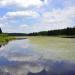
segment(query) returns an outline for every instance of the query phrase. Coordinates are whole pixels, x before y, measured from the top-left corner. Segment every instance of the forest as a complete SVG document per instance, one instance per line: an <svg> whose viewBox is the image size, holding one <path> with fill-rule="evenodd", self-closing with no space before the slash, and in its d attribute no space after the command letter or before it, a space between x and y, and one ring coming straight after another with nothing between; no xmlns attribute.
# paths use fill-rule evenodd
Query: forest
<svg viewBox="0 0 75 75"><path fill-rule="evenodd" d="M70 28L72 27L70 27L66 27L68 28L54 30L43 31L39 32L27 33L9 33L11 32L7 33L3 33L6 34L9 36L50 36L63 35L70 36L75 35L75 27ZM2 31L0 27L0 34L2 34Z"/></svg>
<svg viewBox="0 0 75 75"><path fill-rule="evenodd" d="M64 35L68 36L75 35L75 28L74 27L72 28L67 27L69 28L55 30L51 30L38 32L35 32L27 34L29 36L41 36L39 35L44 36L53 36L60 35Z"/></svg>

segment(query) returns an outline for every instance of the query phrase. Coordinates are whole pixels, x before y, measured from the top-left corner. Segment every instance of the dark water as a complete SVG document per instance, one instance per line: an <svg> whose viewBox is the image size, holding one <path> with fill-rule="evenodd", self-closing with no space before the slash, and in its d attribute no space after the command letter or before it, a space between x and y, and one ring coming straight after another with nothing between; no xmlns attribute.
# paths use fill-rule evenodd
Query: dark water
<svg viewBox="0 0 75 75"><path fill-rule="evenodd" d="M40 51L41 50L37 51L37 45L32 44L29 39L25 39L21 40L16 40L12 41L5 45L0 46L0 75L75 75L75 63L74 61L64 60L55 60L49 59L49 56L47 60L47 58L43 58L43 57L43 53L42 55ZM47 52L46 55L44 55L45 56L47 56Z"/></svg>

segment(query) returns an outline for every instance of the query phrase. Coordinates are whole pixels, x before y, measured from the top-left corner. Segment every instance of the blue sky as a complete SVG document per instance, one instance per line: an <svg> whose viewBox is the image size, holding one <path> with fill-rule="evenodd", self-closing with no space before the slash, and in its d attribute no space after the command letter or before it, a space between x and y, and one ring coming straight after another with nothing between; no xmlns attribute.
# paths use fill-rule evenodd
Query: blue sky
<svg viewBox="0 0 75 75"><path fill-rule="evenodd" d="M72 27L75 26L75 0L0 0L0 27L2 28L3 32L15 32L19 33L17 32L26 33L35 32L47 30L59 29L68 27Z"/></svg>

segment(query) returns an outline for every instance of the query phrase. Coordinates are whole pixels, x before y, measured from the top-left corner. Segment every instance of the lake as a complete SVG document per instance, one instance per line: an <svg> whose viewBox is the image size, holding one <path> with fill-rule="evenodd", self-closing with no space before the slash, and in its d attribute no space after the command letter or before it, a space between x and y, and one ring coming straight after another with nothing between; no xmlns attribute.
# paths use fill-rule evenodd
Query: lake
<svg viewBox="0 0 75 75"><path fill-rule="evenodd" d="M53 37L47 37L43 36L45 37L37 36L38 37L34 36L36 37L25 37L28 39L19 39L10 41L6 44L0 46L0 75L75 75L75 38L69 38Z"/></svg>

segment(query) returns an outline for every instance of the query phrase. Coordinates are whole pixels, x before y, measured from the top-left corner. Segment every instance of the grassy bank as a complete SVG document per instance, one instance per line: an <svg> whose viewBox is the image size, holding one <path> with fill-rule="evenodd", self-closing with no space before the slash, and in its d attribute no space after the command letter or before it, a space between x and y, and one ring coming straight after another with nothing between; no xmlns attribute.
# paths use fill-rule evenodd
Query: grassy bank
<svg viewBox="0 0 75 75"><path fill-rule="evenodd" d="M0 34L0 44L3 44L8 42L9 41L15 39L13 40L18 39L24 39L26 37L18 36L10 36L6 34Z"/></svg>
<svg viewBox="0 0 75 75"><path fill-rule="evenodd" d="M0 34L0 44L6 43L10 40L15 39L15 37L9 36L5 34Z"/></svg>

